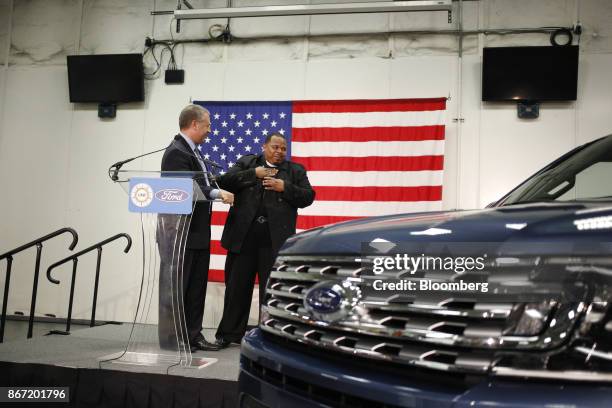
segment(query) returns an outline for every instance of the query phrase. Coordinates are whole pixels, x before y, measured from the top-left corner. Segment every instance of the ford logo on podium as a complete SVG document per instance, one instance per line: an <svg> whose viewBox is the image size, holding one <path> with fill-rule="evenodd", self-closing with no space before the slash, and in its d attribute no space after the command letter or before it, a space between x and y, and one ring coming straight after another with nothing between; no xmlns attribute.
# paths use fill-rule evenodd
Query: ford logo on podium
<svg viewBox="0 0 612 408"><path fill-rule="evenodd" d="M308 290L304 299L304 305L310 315L316 319L331 322L339 320L347 316L355 305L356 306L361 296L361 291L355 284L347 280L339 282L330 280L318 283Z"/></svg>
<svg viewBox="0 0 612 408"><path fill-rule="evenodd" d="M177 189L164 189L155 193L156 198L161 201L166 202L181 202L189 199L189 195L187 192Z"/></svg>
<svg viewBox="0 0 612 408"><path fill-rule="evenodd" d="M129 211L141 213L176 214L191 214L193 207L192 199L193 195L193 180L186 177L131 177L129 184Z"/></svg>

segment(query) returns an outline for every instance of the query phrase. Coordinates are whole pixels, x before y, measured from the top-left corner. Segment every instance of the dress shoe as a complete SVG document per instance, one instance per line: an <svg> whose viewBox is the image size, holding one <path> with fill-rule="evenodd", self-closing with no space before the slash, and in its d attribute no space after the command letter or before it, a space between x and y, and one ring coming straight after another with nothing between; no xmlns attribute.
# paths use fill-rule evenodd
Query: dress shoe
<svg viewBox="0 0 612 408"><path fill-rule="evenodd" d="M215 342L215 345L219 347L221 349L227 348L232 342L231 341L224 338L217 338Z"/></svg>
<svg viewBox="0 0 612 408"><path fill-rule="evenodd" d="M222 348L215 343L211 343L202 338L197 340L191 344L192 352L196 350L209 351L218 351Z"/></svg>

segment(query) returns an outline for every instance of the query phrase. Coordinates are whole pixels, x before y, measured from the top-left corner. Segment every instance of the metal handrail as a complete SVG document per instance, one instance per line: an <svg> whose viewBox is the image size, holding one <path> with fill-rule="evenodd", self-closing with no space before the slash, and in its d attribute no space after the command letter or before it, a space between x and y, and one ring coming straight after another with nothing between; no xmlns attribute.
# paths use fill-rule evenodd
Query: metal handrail
<svg viewBox="0 0 612 408"><path fill-rule="evenodd" d="M47 270L47 279L54 284L60 284L59 280L53 278L51 274L52 270L59 266L71 261L73 262L72 275L66 327L66 332L53 331L54 334L69 334L72 316L72 310L77 267L79 257L94 250L97 250L97 259L93 298L92 311L90 323L90 327L95 327L95 319L99 279L102 251L102 247L107 244L122 237L128 241L123 253L128 253L131 247L132 243L131 237L125 233L120 233L115 235L76 253L49 266Z"/></svg>
<svg viewBox="0 0 612 408"><path fill-rule="evenodd" d="M10 280L13 255L35 246L37 247L35 271L29 319L28 333L27 338L32 338L32 332L37 291L40 266L41 256L44 242L61 234L68 233L72 234L72 242L69 246L70 251L74 249L78 242L78 234L74 229L66 227L58 230L0 255L0 261L7 258L7 263L6 276L4 290L4 296L0 321L0 344L3 340L6 318L6 313Z"/></svg>

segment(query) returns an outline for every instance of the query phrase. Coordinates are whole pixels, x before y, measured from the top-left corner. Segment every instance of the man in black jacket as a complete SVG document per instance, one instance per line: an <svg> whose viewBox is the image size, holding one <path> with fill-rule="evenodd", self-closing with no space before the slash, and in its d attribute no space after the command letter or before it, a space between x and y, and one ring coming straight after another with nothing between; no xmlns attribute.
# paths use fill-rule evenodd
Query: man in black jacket
<svg viewBox="0 0 612 408"><path fill-rule="evenodd" d="M161 347L176 350L180 344L186 345L188 340L193 352L198 349L211 351L219 350L219 346L207 341L201 333L207 284L210 255L210 239L211 201L196 201L191 215L158 214L158 229L157 233L160 256L159 315L158 332ZM161 170L165 176L181 176L180 172L186 172L182 176L209 171L198 149L210 131L210 113L199 105L189 105L182 110L179 119L180 130L164 153L161 164ZM213 187L206 177L194 177L200 188L208 200L220 198L224 203L231 204L233 200L233 194Z"/></svg>
<svg viewBox="0 0 612 408"><path fill-rule="evenodd" d="M223 316L217 331L217 345L224 348L232 342L239 342L246 330L249 315L254 283L256 273L259 278L259 304L263 303L266 283L275 258L280 248L288 237L295 234L296 227L297 209L306 207L312 204L316 193L310 185L304 166L285 160L287 147L286 139L279 133L271 133L265 140L262 154L244 156L224 175L217 178L219 186L235 194L234 206L230 210L225 225L221 242L223 247L228 250L225 267L225 279L226 287Z"/></svg>

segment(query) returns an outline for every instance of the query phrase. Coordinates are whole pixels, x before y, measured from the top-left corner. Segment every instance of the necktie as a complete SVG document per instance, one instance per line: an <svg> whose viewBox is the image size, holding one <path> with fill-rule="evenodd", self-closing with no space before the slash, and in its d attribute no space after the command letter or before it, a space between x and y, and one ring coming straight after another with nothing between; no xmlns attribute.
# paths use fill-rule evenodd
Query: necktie
<svg viewBox="0 0 612 408"><path fill-rule="evenodd" d="M194 149L194 153L204 172L208 173L208 170L206 165L201 154L201 153L197 147ZM210 187L210 183L208 179L208 174L206 174L206 177L204 177L206 185Z"/></svg>

